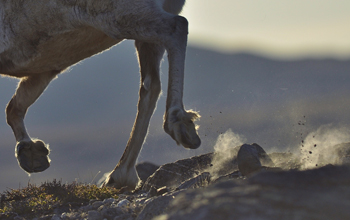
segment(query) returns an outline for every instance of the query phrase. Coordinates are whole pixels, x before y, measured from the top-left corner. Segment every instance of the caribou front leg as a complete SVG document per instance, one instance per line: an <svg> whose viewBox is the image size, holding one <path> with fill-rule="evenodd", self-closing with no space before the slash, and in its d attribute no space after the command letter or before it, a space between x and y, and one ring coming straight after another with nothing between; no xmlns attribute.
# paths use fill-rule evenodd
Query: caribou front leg
<svg viewBox="0 0 350 220"><path fill-rule="evenodd" d="M159 76L159 71L160 61L164 53L164 48L159 45L137 41L135 43L138 54L141 73L141 84L139 94L138 110L134 125L128 142L125 150L120 160L117 165L106 180L104 185L114 186L114 187L119 188L127 186L130 189L134 189L140 180L135 169L135 164L143 143L147 134L150 119L154 111L161 90L161 86Z"/></svg>
<svg viewBox="0 0 350 220"><path fill-rule="evenodd" d="M24 118L28 108L42 93L50 82L56 75L49 73L48 74L44 74L32 76L22 79L19 84L16 92L7 106L6 111L7 122L11 127L14 133L17 143L15 151L15 155L21 168L29 173L38 172L42 172L50 166L50 161L48 157L49 151L42 140L32 140L27 133L24 122Z"/></svg>
<svg viewBox="0 0 350 220"><path fill-rule="evenodd" d="M200 117L198 113L194 111L185 111L183 103L184 66L187 42L187 37L188 23L186 19L180 16L174 18L177 24L176 32L172 36L172 40L167 42L166 48L168 53L169 69L169 74L168 91L166 105L166 112L164 118L164 129L177 143L182 145L186 148L195 149L199 147L201 143L201 141L197 133L195 124L193 122Z"/></svg>

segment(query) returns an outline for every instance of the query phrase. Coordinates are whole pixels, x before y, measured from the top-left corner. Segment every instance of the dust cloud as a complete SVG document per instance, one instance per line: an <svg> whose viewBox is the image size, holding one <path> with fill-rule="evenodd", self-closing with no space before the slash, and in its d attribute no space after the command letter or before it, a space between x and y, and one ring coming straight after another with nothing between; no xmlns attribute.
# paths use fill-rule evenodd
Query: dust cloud
<svg viewBox="0 0 350 220"><path fill-rule="evenodd" d="M217 139L216 143L214 146L214 155L212 161L212 166L209 171L213 176L220 175L220 170L221 172L226 170L222 168L229 167L233 167L227 164L231 162L233 158L235 158L239 149L238 146L240 146L246 142L246 138L242 135L234 133L231 129L229 129L224 133L219 135Z"/></svg>
<svg viewBox="0 0 350 220"><path fill-rule="evenodd" d="M340 155L336 153L336 145L344 143L350 142L350 130L345 127L337 128L331 125L325 125L310 133L306 137L301 143L298 148L300 152L299 154L302 169L309 169L328 164L332 164L335 165L340 164L341 158L339 158Z"/></svg>
<svg viewBox="0 0 350 220"><path fill-rule="evenodd" d="M316 168L324 166L328 164L339 165L350 162L350 129L346 127L342 127L330 125L323 125L313 131L308 133L301 141L300 144L290 148L287 152L279 152L278 154L279 149L273 149L277 152L273 152L267 153L271 158L277 167L288 170L291 169L299 169L303 170ZM224 133L219 135L214 146L214 155L212 161L212 165L208 171L214 176L218 176L224 174L221 172L227 172L226 167L231 167L231 169L238 169L235 164L235 159L237 155L239 148L242 144L246 143L247 139L242 135L234 133L230 128Z"/></svg>

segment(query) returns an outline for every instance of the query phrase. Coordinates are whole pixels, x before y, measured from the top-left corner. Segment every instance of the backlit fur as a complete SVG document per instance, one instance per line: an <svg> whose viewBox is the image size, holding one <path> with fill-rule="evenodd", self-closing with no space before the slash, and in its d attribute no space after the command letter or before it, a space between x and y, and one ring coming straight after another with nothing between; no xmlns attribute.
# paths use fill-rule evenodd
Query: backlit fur
<svg viewBox="0 0 350 220"><path fill-rule="evenodd" d="M186 112L182 103L184 74L184 67L187 39L188 23L185 18L177 15L181 10L186 0L11 0L0 0L0 74L21 79L16 92L7 106L6 111L7 122L11 127L17 142L16 149L16 156L21 167L28 172L40 172L49 167L48 149L44 142L32 139L26 130L24 120L27 110L45 90L48 84L67 68L86 58L104 51L125 39L134 39L140 65L141 79L137 116L123 155L107 179L105 184L120 187L127 186L133 189L139 180L134 166L146 136L150 119L154 111L161 88L159 74L159 66L165 50L168 52L169 68L169 76L166 111L164 125L165 130L178 143L187 148L196 148L201 144L193 122L199 115L194 112Z"/></svg>

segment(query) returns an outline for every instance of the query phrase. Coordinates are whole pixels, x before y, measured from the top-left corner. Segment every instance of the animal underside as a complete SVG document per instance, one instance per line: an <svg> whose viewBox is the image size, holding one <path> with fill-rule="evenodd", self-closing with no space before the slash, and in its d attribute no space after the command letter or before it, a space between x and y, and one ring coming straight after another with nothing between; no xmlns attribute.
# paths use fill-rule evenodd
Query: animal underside
<svg viewBox="0 0 350 220"><path fill-rule="evenodd" d="M1 74L19 77L29 76L29 75L53 72L59 73L70 66L86 58L101 52L107 49L121 41L109 37L104 33L93 28L86 27L75 30L71 30L50 36L46 36L45 38L36 40L36 44L22 45L23 49L16 45L17 53L14 53L12 47L0 54L0 68ZM28 55L22 52L28 50L27 48L31 48L32 52ZM12 53L6 52L11 51Z"/></svg>

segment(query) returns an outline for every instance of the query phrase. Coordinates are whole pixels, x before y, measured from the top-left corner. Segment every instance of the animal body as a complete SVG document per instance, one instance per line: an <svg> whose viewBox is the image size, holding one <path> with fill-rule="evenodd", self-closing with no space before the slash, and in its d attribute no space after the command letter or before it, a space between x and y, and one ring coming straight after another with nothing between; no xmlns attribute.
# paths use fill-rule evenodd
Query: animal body
<svg viewBox="0 0 350 220"><path fill-rule="evenodd" d="M126 39L134 39L138 56L141 76L137 116L124 152L115 168L109 175L104 184L116 187L126 187L134 188L139 180L135 167L135 164L146 135L150 119L154 111L161 89L159 72L160 62L166 49L168 54L169 68L169 76L166 107L163 126L165 131L179 144L192 149L199 147L201 142L193 122L200 116L195 111L185 111L183 103L184 66L188 29L188 23L186 19L178 15L186 0L0 0L0 74L21 79L16 91L6 108L6 119L13 131L16 140L15 155L20 166L28 173L45 171L50 165L49 150L43 141L31 138L25 129L24 118L27 110L43 92L51 81L59 74L72 65L88 57L101 52Z"/></svg>

